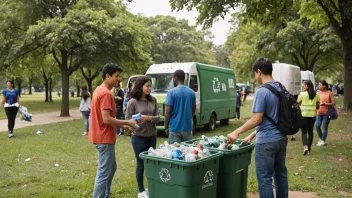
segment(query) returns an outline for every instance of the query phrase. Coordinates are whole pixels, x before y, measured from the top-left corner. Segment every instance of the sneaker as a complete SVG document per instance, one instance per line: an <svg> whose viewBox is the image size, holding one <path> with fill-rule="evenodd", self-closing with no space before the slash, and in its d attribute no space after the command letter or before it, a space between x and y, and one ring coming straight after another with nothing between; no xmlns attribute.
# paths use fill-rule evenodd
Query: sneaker
<svg viewBox="0 0 352 198"><path fill-rule="evenodd" d="M309 151L308 150L304 150L303 155L305 155L309 154Z"/></svg>
<svg viewBox="0 0 352 198"><path fill-rule="evenodd" d="M138 193L138 198L149 198L149 196L146 190L141 193Z"/></svg>
<svg viewBox="0 0 352 198"><path fill-rule="evenodd" d="M323 140L319 140L317 144L317 146L321 146L325 145L325 142Z"/></svg>
<svg viewBox="0 0 352 198"><path fill-rule="evenodd" d="M88 132L84 132L80 135L84 136L88 135Z"/></svg>
<svg viewBox="0 0 352 198"><path fill-rule="evenodd" d="M9 133L8 138L10 138L14 137L14 134L13 133Z"/></svg>

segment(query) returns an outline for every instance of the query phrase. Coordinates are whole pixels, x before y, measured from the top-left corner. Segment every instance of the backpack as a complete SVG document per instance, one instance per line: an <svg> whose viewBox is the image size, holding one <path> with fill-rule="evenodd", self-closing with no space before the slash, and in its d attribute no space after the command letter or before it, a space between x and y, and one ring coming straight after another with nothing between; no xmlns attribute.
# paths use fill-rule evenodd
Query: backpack
<svg viewBox="0 0 352 198"><path fill-rule="evenodd" d="M338 117L338 111L335 106L330 106L328 110L327 115L328 115L330 120L336 120Z"/></svg>
<svg viewBox="0 0 352 198"><path fill-rule="evenodd" d="M278 122L277 124L274 120L264 113L264 116L271 122L276 126L277 126L280 132L284 135L293 135L297 133L301 127L303 122L303 117L302 116L300 107L294 96L288 92L284 86L280 83L279 84L281 91L279 91L275 88L269 84L263 84L262 87L264 87L268 89L273 93L279 97L280 104L279 109L279 115Z"/></svg>

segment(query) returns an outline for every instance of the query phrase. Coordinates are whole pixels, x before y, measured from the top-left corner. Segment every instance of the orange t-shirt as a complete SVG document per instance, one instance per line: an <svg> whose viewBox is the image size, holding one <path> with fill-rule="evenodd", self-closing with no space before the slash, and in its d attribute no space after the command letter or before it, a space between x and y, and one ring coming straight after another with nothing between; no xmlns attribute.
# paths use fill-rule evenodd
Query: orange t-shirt
<svg viewBox="0 0 352 198"><path fill-rule="evenodd" d="M319 91L318 93L320 96L320 103L331 103L330 94L332 92L328 91ZM318 110L317 109L317 114L320 115L324 115L328 112L329 106L323 105L325 106L320 106Z"/></svg>
<svg viewBox="0 0 352 198"><path fill-rule="evenodd" d="M112 96L110 90L104 86L98 86L93 93L93 97L91 103L91 109L90 114L88 140L93 143L102 144L116 144L116 128L109 125L103 124L102 111L105 110L110 110L110 116L115 117L116 110L116 106Z"/></svg>

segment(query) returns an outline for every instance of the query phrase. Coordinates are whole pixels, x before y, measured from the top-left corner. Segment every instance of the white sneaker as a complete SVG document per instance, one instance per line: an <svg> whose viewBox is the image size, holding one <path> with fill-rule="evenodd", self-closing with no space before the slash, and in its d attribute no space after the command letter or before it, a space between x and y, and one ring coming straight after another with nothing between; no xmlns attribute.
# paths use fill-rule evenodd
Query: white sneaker
<svg viewBox="0 0 352 198"><path fill-rule="evenodd" d="M84 136L88 135L88 132L84 132L80 135Z"/></svg>
<svg viewBox="0 0 352 198"><path fill-rule="evenodd" d="M10 138L14 137L14 134L13 133L9 133L8 138Z"/></svg>
<svg viewBox="0 0 352 198"><path fill-rule="evenodd" d="M321 146L325 145L325 142L323 140L319 140L317 144L317 146Z"/></svg>
<svg viewBox="0 0 352 198"><path fill-rule="evenodd" d="M149 198L149 196L146 190L141 193L138 193L138 198Z"/></svg>

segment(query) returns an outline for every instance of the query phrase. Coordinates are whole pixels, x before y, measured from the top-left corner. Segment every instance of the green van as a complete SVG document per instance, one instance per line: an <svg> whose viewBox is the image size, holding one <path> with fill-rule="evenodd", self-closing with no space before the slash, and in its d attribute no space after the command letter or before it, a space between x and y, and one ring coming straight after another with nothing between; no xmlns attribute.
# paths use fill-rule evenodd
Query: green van
<svg viewBox="0 0 352 198"><path fill-rule="evenodd" d="M196 126L204 125L207 130L214 130L216 126L216 121L220 121L221 125L229 125L229 119L235 117L236 105L236 81L234 71L231 69L208 65L200 63L191 62L189 63L172 63L154 64L149 67L145 75L151 78L152 82L152 95L157 98L158 106L160 110L161 119L157 127L158 130L164 130L164 117L165 113L164 111L165 107L164 103L168 90L172 89L174 86L172 78L175 71L179 69L183 70L186 74L185 81L185 85L189 86L196 94L196 105L197 107L195 116L193 118L193 132ZM131 77L129 80L133 80Z"/></svg>

